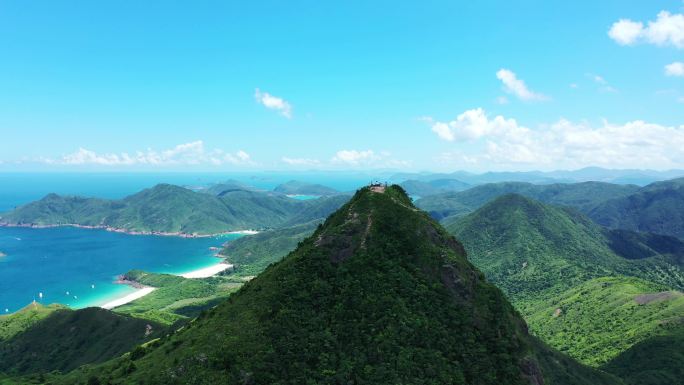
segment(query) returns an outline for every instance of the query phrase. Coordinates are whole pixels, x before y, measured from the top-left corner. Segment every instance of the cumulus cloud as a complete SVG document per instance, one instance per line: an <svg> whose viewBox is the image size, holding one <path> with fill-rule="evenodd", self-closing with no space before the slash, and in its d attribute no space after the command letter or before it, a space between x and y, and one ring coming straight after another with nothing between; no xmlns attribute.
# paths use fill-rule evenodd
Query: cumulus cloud
<svg viewBox="0 0 684 385"><path fill-rule="evenodd" d="M361 151L353 150L339 150L332 159L332 163L343 163L351 165L357 165L366 163L370 163L381 158L372 150L365 150Z"/></svg>
<svg viewBox="0 0 684 385"><path fill-rule="evenodd" d="M253 164L250 155L242 150L233 153L229 153L219 149L206 150L202 141L196 141L177 145L170 149L159 151L151 149L144 151L137 151L133 153L98 153L89 149L81 148L74 152L56 159L48 158L41 158L40 161L47 164L70 165L128 166L135 165L167 166L172 165L199 165L204 164L221 165L225 164L242 165Z"/></svg>
<svg viewBox="0 0 684 385"><path fill-rule="evenodd" d="M261 104L267 108L275 110L279 112L283 116L289 119L292 118L292 107L287 101L282 98L274 96L266 92L262 92L259 88L256 88L254 96L257 103Z"/></svg>
<svg viewBox="0 0 684 385"><path fill-rule="evenodd" d="M515 73L507 69L500 69L496 74L497 78L503 82L505 91L514 95L520 99L525 101L544 100L548 99L547 97L541 94L531 91L527 86L523 80L518 78Z"/></svg>
<svg viewBox="0 0 684 385"><path fill-rule="evenodd" d="M281 160L284 163L295 166L316 166L321 164L320 160L315 159L303 158L298 158L282 157Z"/></svg>
<svg viewBox="0 0 684 385"><path fill-rule="evenodd" d="M666 11L661 11L657 16L656 21L650 21L646 24L639 21L633 21L629 19L621 19L613 24L608 32L609 37L621 45L632 45L640 42L662 46L673 46L679 48L684 48L684 14L672 14Z"/></svg>
<svg viewBox="0 0 684 385"><path fill-rule="evenodd" d="M665 66L665 74L668 76L673 76L680 77L684 76L684 63L680 62L674 62Z"/></svg>
<svg viewBox="0 0 684 385"><path fill-rule="evenodd" d="M592 165L611 167L659 168L682 167L684 160L684 126L666 126L638 120L621 124L603 123L597 127L584 123L577 123L562 119L544 128L534 129L519 124L516 120L499 116L489 117L482 108L462 112L455 120L447 122L434 121L431 128L442 140L457 143L455 150L442 155L443 160L448 159L462 163L475 163L483 165L523 165L574 168Z"/></svg>

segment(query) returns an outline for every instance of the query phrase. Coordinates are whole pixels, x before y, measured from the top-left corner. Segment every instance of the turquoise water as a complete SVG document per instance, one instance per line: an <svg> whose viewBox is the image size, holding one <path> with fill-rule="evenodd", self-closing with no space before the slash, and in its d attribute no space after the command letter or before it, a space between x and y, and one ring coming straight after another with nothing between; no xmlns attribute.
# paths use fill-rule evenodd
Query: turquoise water
<svg viewBox="0 0 684 385"><path fill-rule="evenodd" d="M182 273L214 265L218 261L210 247L216 247L241 235L234 234L215 237L190 239L174 237L131 235L109 232L102 230L79 229L68 227L41 229L15 228L0 228L0 251L8 255L0 258L0 314L16 311L35 300L44 304L57 303L65 304L75 308L100 305L133 291L130 287L113 283L116 276L133 269L164 273Z"/></svg>

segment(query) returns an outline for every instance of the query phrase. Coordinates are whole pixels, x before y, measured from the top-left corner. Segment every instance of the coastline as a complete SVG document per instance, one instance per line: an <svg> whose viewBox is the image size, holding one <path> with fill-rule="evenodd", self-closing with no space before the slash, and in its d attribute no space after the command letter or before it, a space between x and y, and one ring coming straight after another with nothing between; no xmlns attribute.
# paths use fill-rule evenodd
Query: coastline
<svg viewBox="0 0 684 385"><path fill-rule="evenodd" d="M169 236L185 238L206 238L232 234L251 235L257 234L260 232L256 230L238 230L207 234L175 232L149 231L137 231L101 225L62 224L35 224L31 223L27 224L15 224L3 222L4 223L0 223L0 227L15 228L29 228L38 229L64 227L70 227L82 229L87 229L102 230L130 235L142 235L165 236Z"/></svg>
<svg viewBox="0 0 684 385"><path fill-rule="evenodd" d="M129 303L141 298L153 292L156 288L144 285L138 282L125 279L123 275L118 277L115 283L118 284L127 285L135 289L135 291L124 296L113 299L99 306L99 307L110 310ZM223 261L211 266L190 271L178 274L171 274L189 279L209 278L233 267L233 265Z"/></svg>

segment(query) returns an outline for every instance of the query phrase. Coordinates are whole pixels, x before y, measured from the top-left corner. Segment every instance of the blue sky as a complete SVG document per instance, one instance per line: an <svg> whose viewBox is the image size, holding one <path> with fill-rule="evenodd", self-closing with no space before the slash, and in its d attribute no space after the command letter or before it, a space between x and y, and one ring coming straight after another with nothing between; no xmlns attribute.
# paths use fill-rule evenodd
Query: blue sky
<svg viewBox="0 0 684 385"><path fill-rule="evenodd" d="M3 1L0 11L0 170L201 170L206 171L316 169L494 170L569 169L593 165L617 168L684 168L684 3L680 1L605 1L560 2L534 1L421 2L369 1L322 2L318 1L182 2Z"/></svg>

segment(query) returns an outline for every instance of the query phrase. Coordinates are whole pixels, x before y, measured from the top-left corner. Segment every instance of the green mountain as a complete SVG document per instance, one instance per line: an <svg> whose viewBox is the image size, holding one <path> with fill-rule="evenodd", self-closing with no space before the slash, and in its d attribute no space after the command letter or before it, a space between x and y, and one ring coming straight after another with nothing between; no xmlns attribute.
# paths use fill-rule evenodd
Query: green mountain
<svg viewBox="0 0 684 385"><path fill-rule="evenodd" d="M20 318L33 317L41 318L33 321L29 325L24 324L23 329L0 340L0 371L9 374L24 374L33 372L70 371L82 365L101 362L119 356L140 344L160 336L167 330L157 323L116 314L100 308L88 308L74 311L66 308L46 308L39 305L31 305L25 309L8 317L4 322L17 322Z"/></svg>
<svg viewBox="0 0 684 385"><path fill-rule="evenodd" d="M199 191L213 195L219 195L222 193L230 191L255 191L257 190L253 187L236 180L230 180L226 181L209 186L206 188Z"/></svg>
<svg viewBox="0 0 684 385"><path fill-rule="evenodd" d="M280 260L290 252L296 248L299 243L310 236L324 220L315 220L307 223L291 227L266 231L255 235L245 236L230 242L224 247L220 253L229 262L234 265L235 272L242 276L251 276L259 274L269 265Z"/></svg>
<svg viewBox="0 0 684 385"><path fill-rule="evenodd" d="M452 191L462 191L471 187L470 185L455 179L437 179L428 181L414 180L407 180L401 183L400 185L406 192L412 196L424 197Z"/></svg>
<svg viewBox="0 0 684 385"><path fill-rule="evenodd" d="M165 384L462 384L619 384L612 376L582 366L548 348L527 334L525 324L497 288L486 282L482 274L467 261L463 247L427 214L416 209L399 186L386 188L362 189L287 257L272 265L215 308L208 311L182 329L130 354L100 366L82 368L65 377L51 379L53 383Z"/></svg>
<svg viewBox="0 0 684 385"><path fill-rule="evenodd" d="M670 334L673 328L684 326L684 293L635 278L619 277L605 277L589 281L553 297L536 303L527 309L525 318L533 333L556 348L592 366L604 364L637 343L643 342L654 336Z"/></svg>
<svg viewBox="0 0 684 385"><path fill-rule="evenodd" d="M573 209L553 207L515 194L509 194L500 197L448 227L449 231L463 241L472 262L480 269L515 302L557 294L591 279L618 274L639 277L680 289L684 287L683 243L673 238L665 237L661 244L657 242L648 248L650 235L633 233L616 235L593 223L590 219Z"/></svg>
<svg viewBox="0 0 684 385"><path fill-rule="evenodd" d="M601 203L614 198L626 196L639 190L639 186L629 185L620 185L598 182L587 182L567 184L551 184L541 185L519 182L504 182L476 186L465 191L440 194L419 199L415 204L420 208L430 213L435 219L442 220L451 216L462 216L475 210L492 200L503 195L513 193L554 205L574 207L586 213Z"/></svg>
<svg viewBox="0 0 684 385"><path fill-rule="evenodd" d="M223 191L217 196L196 192L180 187L166 184L162 184L119 200L111 201L93 198L65 197L51 194L40 200L20 207L15 210L0 217L0 224L23 225L51 225L74 224L88 226L106 227L135 232L155 232L189 234L211 234L229 231L268 228L307 222L311 220L325 217L341 205L344 198L337 197L325 198L309 201L298 201L271 193L240 190Z"/></svg>
<svg viewBox="0 0 684 385"><path fill-rule="evenodd" d="M684 385L684 325L669 331L666 334L652 337L633 346L605 365L604 369L625 379L625 383L631 385Z"/></svg>
<svg viewBox="0 0 684 385"><path fill-rule="evenodd" d="M607 227L650 232L674 236L684 239L684 178L650 184L629 196L616 197L601 204L589 211L588 215L596 222Z"/></svg>
<svg viewBox="0 0 684 385"><path fill-rule="evenodd" d="M451 225L448 229L463 242L471 260L488 278L505 292L523 315L534 333L552 346L588 364L596 366L604 363L631 346L662 332L664 323L684 319L684 306L679 292L684 288L684 242L672 237L604 229L573 209L549 206L515 194L509 194L498 198ZM639 305L635 298L656 293L669 300Z"/></svg>
<svg viewBox="0 0 684 385"><path fill-rule="evenodd" d="M292 195L309 195L322 196L339 194L338 190L319 184L313 184L292 180L275 187L273 191L278 193Z"/></svg>

